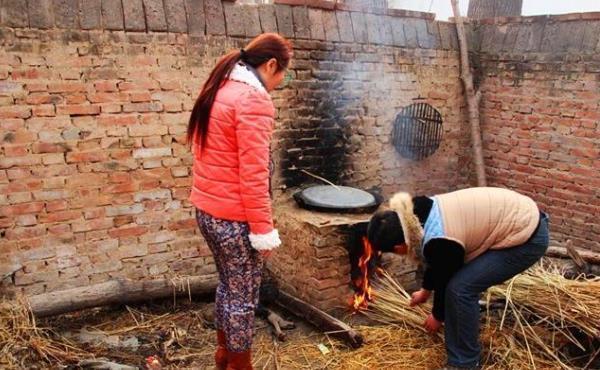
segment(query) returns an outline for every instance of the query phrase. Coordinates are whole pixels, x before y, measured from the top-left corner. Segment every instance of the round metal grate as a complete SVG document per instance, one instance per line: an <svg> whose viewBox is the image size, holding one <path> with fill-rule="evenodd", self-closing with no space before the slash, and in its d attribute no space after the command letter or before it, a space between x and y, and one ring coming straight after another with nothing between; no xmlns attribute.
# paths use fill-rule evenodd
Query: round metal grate
<svg viewBox="0 0 600 370"><path fill-rule="evenodd" d="M417 160L423 159L434 153L439 147L442 137L442 118L440 113L430 105L425 103L416 103L403 108L401 112L397 115L393 125L392 142L399 154L406 158Z"/></svg>

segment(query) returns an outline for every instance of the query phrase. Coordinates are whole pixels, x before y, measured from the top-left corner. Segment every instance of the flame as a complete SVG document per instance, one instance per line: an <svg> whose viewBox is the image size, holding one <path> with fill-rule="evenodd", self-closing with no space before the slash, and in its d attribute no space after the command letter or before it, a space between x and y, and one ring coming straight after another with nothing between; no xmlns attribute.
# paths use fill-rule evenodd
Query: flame
<svg viewBox="0 0 600 370"><path fill-rule="evenodd" d="M370 243L366 237L363 237L363 254L359 259L358 265L361 271L361 277L354 280L354 282L359 291L355 294L352 301L352 305L355 311L359 311L367 308L368 304L373 298L372 290L368 275L369 275L368 264L372 257L373 249Z"/></svg>

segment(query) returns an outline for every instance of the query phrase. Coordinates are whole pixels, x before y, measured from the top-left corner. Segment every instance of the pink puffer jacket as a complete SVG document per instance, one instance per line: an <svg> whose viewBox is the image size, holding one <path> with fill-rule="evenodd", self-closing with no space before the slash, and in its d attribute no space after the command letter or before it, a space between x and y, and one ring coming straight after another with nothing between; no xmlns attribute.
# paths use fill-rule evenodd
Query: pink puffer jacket
<svg viewBox="0 0 600 370"><path fill-rule="evenodd" d="M253 247L258 250L273 249L281 244L278 233L273 226L269 185L269 169L270 147L274 118L274 107L270 96L253 72L242 65L236 65L227 80L218 92L211 110L208 133L203 151L196 139L194 145L193 183L190 200L196 207L217 218L235 221L244 221L249 224L250 232L249 236Z"/></svg>

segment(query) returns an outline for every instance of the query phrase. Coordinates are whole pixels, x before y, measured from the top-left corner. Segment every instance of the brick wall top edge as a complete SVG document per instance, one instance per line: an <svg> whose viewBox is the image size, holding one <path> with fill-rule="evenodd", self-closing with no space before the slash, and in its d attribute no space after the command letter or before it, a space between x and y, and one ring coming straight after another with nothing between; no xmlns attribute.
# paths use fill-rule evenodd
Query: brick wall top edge
<svg viewBox="0 0 600 370"><path fill-rule="evenodd" d="M573 13L553 15L520 16L516 17L503 17L487 18L476 20L469 20L472 22L480 24L495 24L518 23L533 23L551 21L560 22L564 22L582 20L600 20L600 12L587 12L583 13Z"/></svg>
<svg viewBox="0 0 600 370"><path fill-rule="evenodd" d="M403 9L381 8L374 8L340 3L336 3L332 1L316 0L274 0L274 4L280 4L296 6L305 6L311 8L315 8L329 10L342 10L376 14L394 16L398 17L419 18L430 20L435 20L435 14L433 13L408 10Z"/></svg>
<svg viewBox="0 0 600 370"><path fill-rule="evenodd" d="M236 4L232 1L212 0L205 0L199 9L192 0L145 0L156 9L163 9L160 5L166 5L165 12L160 13L160 18L148 12L147 7L126 6L118 11L109 11L108 4L125 4L118 0L102 0L93 16L97 18L95 22L89 22L87 11L84 2L74 2L76 9L70 9L76 18L69 23L55 21L52 15L62 9L42 9L49 14L41 17L50 20L42 25L35 23L12 23L4 17L0 17L0 26L19 28L54 30L68 29L73 30L103 30L132 32L188 34L192 36L226 36L238 38L250 38L262 32L278 32L291 39L322 40L310 32L306 33L308 19L302 10L315 7L319 19L311 20L323 24L327 20L329 41L366 43L406 47L400 37L396 41L390 36L380 40L376 37L360 40L352 35L356 31L352 25L354 18L350 19L349 14L369 13L375 23L370 25L371 28L380 24L389 26L391 32L390 22L396 19L415 34L420 33L421 41L411 47L418 47L422 42L426 49L437 49L441 47L440 36L455 37L445 30L443 35L438 34L437 26L433 26L435 14L397 9L381 9L377 12L366 9L318 0L276 0L274 4ZM7 8L16 2L0 2L0 14L7 14ZM336 39L337 32L341 32L342 38ZM262 17L272 18L270 23ZM338 17L345 22L336 21ZM140 0L138 4L146 4ZM406 22L398 19L405 18ZM456 49L450 45L449 49Z"/></svg>

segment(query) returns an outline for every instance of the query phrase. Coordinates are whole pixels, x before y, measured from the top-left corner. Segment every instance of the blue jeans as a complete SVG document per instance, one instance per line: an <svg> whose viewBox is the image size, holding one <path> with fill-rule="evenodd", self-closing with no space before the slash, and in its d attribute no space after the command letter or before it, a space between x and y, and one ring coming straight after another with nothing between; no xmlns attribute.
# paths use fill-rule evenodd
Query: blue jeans
<svg viewBox="0 0 600 370"><path fill-rule="evenodd" d="M548 215L540 212L540 221L538 227L530 239L522 245L510 248L498 250L489 250L461 268L452 278L446 287L445 304L445 341L449 365L459 367L474 367L479 365L481 348L479 341L479 295L490 287L501 283L524 271L538 261L545 253L549 243Z"/></svg>

